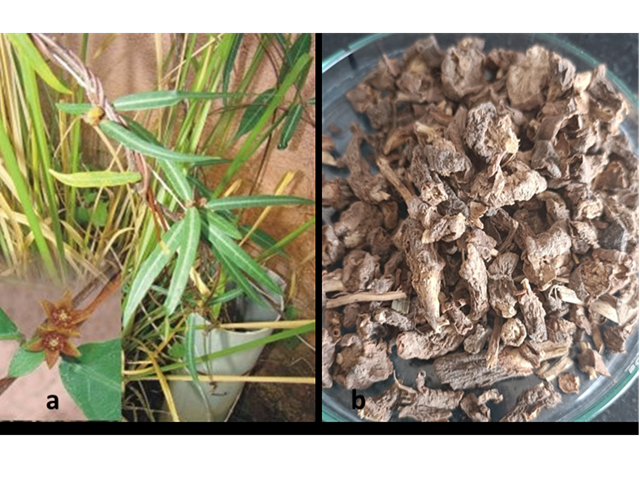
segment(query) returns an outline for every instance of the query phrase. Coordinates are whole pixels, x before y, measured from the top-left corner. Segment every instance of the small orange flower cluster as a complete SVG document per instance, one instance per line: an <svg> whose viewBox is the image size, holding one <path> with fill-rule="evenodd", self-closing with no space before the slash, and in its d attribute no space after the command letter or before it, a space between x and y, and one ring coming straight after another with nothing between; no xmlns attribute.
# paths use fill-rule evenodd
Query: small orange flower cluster
<svg viewBox="0 0 640 480"><path fill-rule="evenodd" d="M47 318L37 329L36 337L24 347L31 351L44 351L47 365L51 369L58 359L60 354L73 357L79 357L81 352L70 342L70 337L79 337L79 325L89 317L90 312L85 310L74 310L72 306L72 298L71 291L67 290L60 301L56 305L44 299L41 303Z"/></svg>

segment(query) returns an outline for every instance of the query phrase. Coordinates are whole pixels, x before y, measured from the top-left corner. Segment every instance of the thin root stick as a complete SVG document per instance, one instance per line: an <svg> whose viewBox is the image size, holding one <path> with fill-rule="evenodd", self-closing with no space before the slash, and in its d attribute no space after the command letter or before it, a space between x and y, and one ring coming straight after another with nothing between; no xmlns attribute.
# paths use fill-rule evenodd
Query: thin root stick
<svg viewBox="0 0 640 480"><path fill-rule="evenodd" d="M335 308L352 303L363 302L382 301L386 301L406 298L406 293L399 291L397 292L390 292L379 294L364 292L360 292L346 295L333 299L327 300L326 307L328 309Z"/></svg>

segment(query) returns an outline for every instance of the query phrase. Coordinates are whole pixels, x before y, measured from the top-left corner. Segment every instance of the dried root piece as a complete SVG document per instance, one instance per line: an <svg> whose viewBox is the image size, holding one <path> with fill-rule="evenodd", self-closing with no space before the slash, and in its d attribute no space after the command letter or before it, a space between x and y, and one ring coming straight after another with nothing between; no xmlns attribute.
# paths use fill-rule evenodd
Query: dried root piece
<svg viewBox="0 0 640 480"><path fill-rule="evenodd" d="M547 362L536 371L536 373L541 379L549 381L553 380L557 376L562 372L569 368L573 365L573 361L567 354L561 358L552 366Z"/></svg>
<svg viewBox="0 0 640 480"><path fill-rule="evenodd" d="M338 344L340 349L335 358L334 379L347 389L366 389L377 382L387 379L393 373L393 365L387 354L387 343L383 341L362 341L356 334L346 334Z"/></svg>
<svg viewBox="0 0 640 480"><path fill-rule="evenodd" d="M595 379L599 375L610 377L610 374L605 366L599 353L590 348L584 341L580 343L582 351L577 356L580 370L589 374L590 379Z"/></svg>
<svg viewBox="0 0 640 480"><path fill-rule="evenodd" d="M447 391L436 389L430 389L425 386L425 371L419 371L416 381L417 387L417 394L412 400L410 404L399 408L399 418L412 418L420 422L446 421L451 415L451 410L455 408L459 405L464 393L463 391Z"/></svg>
<svg viewBox="0 0 640 480"><path fill-rule="evenodd" d="M448 325L444 327L438 332L431 330L425 334L415 330L400 333L396 338L397 350L398 356L405 359L417 358L425 360L439 357L458 348L464 339L464 336L458 334L453 326Z"/></svg>
<svg viewBox="0 0 640 480"><path fill-rule="evenodd" d="M335 356L335 344L333 339L326 328L322 328L322 388L331 388L333 384L333 379L330 370L334 362Z"/></svg>
<svg viewBox="0 0 640 480"><path fill-rule="evenodd" d="M536 342L541 342L547 340L547 334L545 321L544 321L546 313L542 303L536 294L532 290L527 279L525 279L521 282L525 290L518 295L518 302L522 312L527 333L530 338Z"/></svg>
<svg viewBox="0 0 640 480"><path fill-rule="evenodd" d="M524 325L518 318L512 318L507 320L502 327L501 338L504 344L510 346L519 347L524 341L526 337L526 330Z"/></svg>
<svg viewBox="0 0 640 480"><path fill-rule="evenodd" d="M579 377L578 376L565 372L559 375L558 380L559 389L565 393L579 393L580 383Z"/></svg>
<svg viewBox="0 0 640 480"><path fill-rule="evenodd" d="M475 321L482 317L489 310L489 304L487 294L487 271L483 260L477 248L472 243L468 243L466 247L466 257L460 269L460 277L466 280L471 299L471 309L470 320Z"/></svg>
<svg viewBox="0 0 640 480"><path fill-rule="evenodd" d="M466 394L460 404L461 408L470 419L474 422L491 422L491 413L489 409L485 404L490 400L496 403L500 403L503 399L502 395L500 395L497 389L492 389L484 392L478 397L473 393Z"/></svg>
<svg viewBox="0 0 640 480"><path fill-rule="evenodd" d="M548 382L544 382L528 389L520 395L513 410L506 414L500 421L503 422L527 422L535 419L538 415L542 408L550 408L561 402L561 395L555 391L552 384Z"/></svg>

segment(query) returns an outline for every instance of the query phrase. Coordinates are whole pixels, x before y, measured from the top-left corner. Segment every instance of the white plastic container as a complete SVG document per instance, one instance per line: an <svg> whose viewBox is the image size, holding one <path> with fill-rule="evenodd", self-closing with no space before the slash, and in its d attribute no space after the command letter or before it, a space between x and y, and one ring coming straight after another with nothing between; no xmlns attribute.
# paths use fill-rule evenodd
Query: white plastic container
<svg viewBox="0 0 640 480"><path fill-rule="evenodd" d="M200 382L202 392L194 382L186 381L171 381L169 385L180 421L227 421L244 388L245 382L217 382L213 391L209 382ZM197 329L195 343L196 356L202 356L272 335L273 329L261 329L244 332L216 329L207 334L204 329ZM249 373L255 365L264 347L260 346L255 348L239 352L198 365L199 374L226 375L243 375ZM257 304L245 297L234 300L238 318L233 322L248 321L276 321L281 319L280 313L274 308ZM274 304L279 306L281 312L284 308L284 302L282 297L269 292L268 296ZM284 280L272 271L266 271L285 291L286 287ZM166 413L161 420L171 421L171 417ZM164 411L169 411L165 401ZM186 370L182 374L189 374Z"/></svg>

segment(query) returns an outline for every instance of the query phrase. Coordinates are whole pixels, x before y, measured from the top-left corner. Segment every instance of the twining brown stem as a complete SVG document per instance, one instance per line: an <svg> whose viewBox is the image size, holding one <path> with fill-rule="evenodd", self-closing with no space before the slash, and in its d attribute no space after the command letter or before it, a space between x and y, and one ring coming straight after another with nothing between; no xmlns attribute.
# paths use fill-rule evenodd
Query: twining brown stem
<svg viewBox="0 0 640 480"><path fill-rule="evenodd" d="M106 118L128 129L128 125L125 119L117 112L112 103L108 101L102 84L95 74L85 66L75 53L63 47L46 34L34 33L29 35L34 43L43 54L52 59L73 76L80 86L84 89L89 100L93 106L100 107L104 112ZM150 207L155 217L161 217L160 210L149 186L150 178L150 169L142 154L128 148L124 147L129 169L141 173L142 181L135 186L140 196ZM166 231L166 221L162 218L159 222Z"/></svg>

